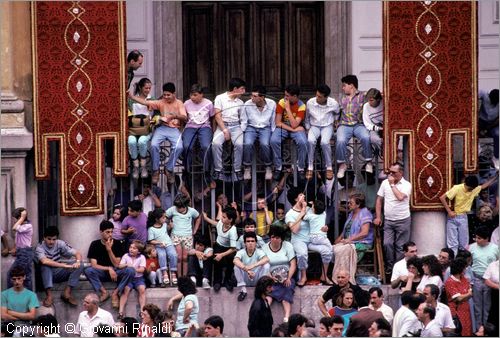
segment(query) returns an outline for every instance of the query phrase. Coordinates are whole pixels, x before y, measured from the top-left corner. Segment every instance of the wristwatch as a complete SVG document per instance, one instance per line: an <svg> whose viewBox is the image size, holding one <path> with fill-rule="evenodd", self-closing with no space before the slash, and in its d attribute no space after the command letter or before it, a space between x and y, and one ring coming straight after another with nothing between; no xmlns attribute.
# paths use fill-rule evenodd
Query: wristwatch
<svg viewBox="0 0 500 338"><path fill-rule="evenodd" d="M390 186L391 188L396 186L394 185L396 184L391 184Z"/></svg>

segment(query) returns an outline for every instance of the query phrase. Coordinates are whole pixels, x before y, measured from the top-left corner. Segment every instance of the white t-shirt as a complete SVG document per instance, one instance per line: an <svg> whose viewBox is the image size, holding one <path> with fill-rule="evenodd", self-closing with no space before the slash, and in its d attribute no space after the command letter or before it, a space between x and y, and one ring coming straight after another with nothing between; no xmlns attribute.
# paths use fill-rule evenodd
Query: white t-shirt
<svg viewBox="0 0 500 338"><path fill-rule="evenodd" d="M392 330L392 337L401 337L406 334L410 332L415 332L418 330L423 328L415 313L411 310L405 306L402 306L396 313L394 317Z"/></svg>
<svg viewBox="0 0 500 338"><path fill-rule="evenodd" d="M496 260L489 264L483 276L484 279L489 279L493 282L495 283L499 283L499 260Z"/></svg>
<svg viewBox="0 0 500 338"><path fill-rule="evenodd" d="M221 116L223 121L229 123L238 123L240 120L240 111L245 103L241 99L237 98L233 100L229 98L228 92L226 92L217 96L216 97L214 103L214 108L221 110Z"/></svg>
<svg viewBox="0 0 500 338"><path fill-rule="evenodd" d="M450 309L447 305L443 304L444 303L437 302L435 319L433 320L435 321L439 324L440 328L444 328L455 329L455 325L453 321Z"/></svg>
<svg viewBox="0 0 500 338"><path fill-rule="evenodd" d="M80 313L75 330L75 334L84 337L92 337L97 336L93 334L93 329L100 324L106 324L112 326L115 324L113 317L111 313L99 307L96 313L91 319L88 315L88 311L84 311Z"/></svg>
<svg viewBox="0 0 500 338"><path fill-rule="evenodd" d="M266 256L266 254L262 250L257 248L251 256L249 256L247 251L246 249L242 249L237 252L235 258L239 258L242 263L246 266L251 265L256 263Z"/></svg>
<svg viewBox="0 0 500 338"><path fill-rule="evenodd" d="M228 231L224 232L223 229L224 227L222 221L219 221L216 226L217 233L217 237L216 242L220 245L224 247L231 248L236 248L237 246L237 242L238 238L236 226L233 225Z"/></svg>
<svg viewBox="0 0 500 338"><path fill-rule="evenodd" d="M371 304L368 306L370 309L375 310L381 312L386 320L392 325L392 324L394 317L394 313L393 309L389 306L387 304L383 303L381 307L379 309L375 309Z"/></svg>
<svg viewBox="0 0 500 338"><path fill-rule="evenodd" d="M394 264L392 273L391 278L391 282L395 281L395 280L401 276L408 276L407 262L405 258L402 259Z"/></svg>
<svg viewBox="0 0 500 338"><path fill-rule="evenodd" d="M377 193L377 195L384 198L384 215L385 219L393 221L401 220L410 217L410 207L409 209L411 192L412 188L411 183L407 181L402 177L399 182L395 184L397 189L402 193L408 196L401 201L399 201L396 197L392 189L388 180L386 179L383 181Z"/></svg>
<svg viewBox="0 0 500 338"><path fill-rule="evenodd" d="M491 235L491 239L490 242L498 246L499 244L499 237L500 233L498 225L493 231Z"/></svg>
<svg viewBox="0 0 500 338"><path fill-rule="evenodd" d="M427 284L433 284L439 287L440 291L442 288L443 283L440 277L436 275L436 276L423 275L421 281L417 287L417 291L422 292Z"/></svg>

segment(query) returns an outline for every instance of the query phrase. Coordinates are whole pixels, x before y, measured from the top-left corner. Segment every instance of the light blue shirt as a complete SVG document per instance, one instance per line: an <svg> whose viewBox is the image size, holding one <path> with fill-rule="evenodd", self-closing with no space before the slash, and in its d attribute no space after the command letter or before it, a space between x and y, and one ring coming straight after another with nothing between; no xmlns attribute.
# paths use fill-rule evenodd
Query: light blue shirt
<svg viewBox="0 0 500 338"><path fill-rule="evenodd" d="M177 211L177 207L173 206L166 211L166 216L171 219L172 219L173 223L172 234L179 236L192 236L193 228L192 221L199 217L199 212L189 206L187 210L184 214Z"/></svg>
<svg viewBox="0 0 500 338"><path fill-rule="evenodd" d="M252 126L252 127L261 129L262 128L271 127L271 131L275 129L276 104L272 99L265 98L266 104L261 112L254 103L250 100L246 101L244 106L240 118L241 124L241 128L244 132L247 126Z"/></svg>
<svg viewBox="0 0 500 338"><path fill-rule="evenodd" d="M166 248L167 247L173 244L173 243L167 232L167 224L165 223L159 228L155 228L157 227L151 226L148 230L148 241L150 241L155 240L165 244Z"/></svg>
<svg viewBox="0 0 500 338"><path fill-rule="evenodd" d="M302 220L300 224L300 230L296 233L295 234L292 230L292 241L297 240L299 240L305 243L309 243L310 227L309 222ZM294 223L298 218L298 214L299 216L300 212L295 210L292 208L286 213L285 220L286 224L290 227L289 223Z"/></svg>
<svg viewBox="0 0 500 338"><path fill-rule="evenodd" d="M247 250L245 249L241 249L236 253L235 258L239 258L240 260L245 266L250 265L256 263L266 256L266 255L263 250L260 249L256 249L252 255L253 256L249 256Z"/></svg>
<svg viewBox="0 0 500 338"><path fill-rule="evenodd" d="M176 330L187 329L193 323L199 324L198 323L199 304L197 296L193 294L189 294L181 299L178 307L177 316L175 327ZM190 301L194 304L191 312L189 316L190 323L183 323L183 320L185 308L188 301Z"/></svg>
<svg viewBox="0 0 500 338"><path fill-rule="evenodd" d="M321 228L326 225L326 211L321 214L315 214L311 208L310 208L304 217L304 221L305 221L309 222L310 228L310 234L313 235L322 235L326 236L328 234L325 232L321 231Z"/></svg>
<svg viewBox="0 0 500 338"><path fill-rule="evenodd" d="M236 248L238 250L245 248L244 241L244 234L239 237ZM257 235L257 248L263 248L265 244L264 239L263 241L262 237Z"/></svg>

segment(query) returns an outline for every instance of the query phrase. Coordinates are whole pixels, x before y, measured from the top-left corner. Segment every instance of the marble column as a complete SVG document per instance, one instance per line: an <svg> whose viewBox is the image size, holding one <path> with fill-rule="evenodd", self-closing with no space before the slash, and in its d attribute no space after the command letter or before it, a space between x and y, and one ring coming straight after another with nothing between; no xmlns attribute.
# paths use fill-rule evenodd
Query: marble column
<svg viewBox="0 0 500 338"><path fill-rule="evenodd" d="M432 254L436 255L440 252L441 248L446 247L446 213L439 211L412 211L412 221L411 240L417 244L419 256L429 255Z"/></svg>

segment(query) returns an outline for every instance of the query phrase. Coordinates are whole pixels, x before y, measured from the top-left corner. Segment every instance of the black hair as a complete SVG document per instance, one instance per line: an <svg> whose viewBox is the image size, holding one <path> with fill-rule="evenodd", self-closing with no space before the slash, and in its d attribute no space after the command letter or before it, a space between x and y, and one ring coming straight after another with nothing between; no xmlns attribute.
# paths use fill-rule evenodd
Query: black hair
<svg viewBox="0 0 500 338"><path fill-rule="evenodd" d="M320 320L320 324L323 324L329 331L333 323L333 318L331 317L322 317Z"/></svg>
<svg viewBox="0 0 500 338"><path fill-rule="evenodd" d="M246 86L246 82L240 78L236 77L232 78L231 78L228 83L228 91L233 91L235 87L236 88L244 87Z"/></svg>
<svg viewBox="0 0 500 338"><path fill-rule="evenodd" d="M422 264L422 259L419 257L416 256L409 258L406 263L407 268L412 265L416 268L420 275L421 277L424 274Z"/></svg>
<svg viewBox="0 0 500 338"><path fill-rule="evenodd" d="M475 231L476 237L480 237L480 238L489 240L491 233L491 232L489 228L485 226L479 226Z"/></svg>
<svg viewBox="0 0 500 338"><path fill-rule="evenodd" d="M255 232L245 232L243 235L243 239L245 244L247 238L254 238L256 242L257 240L257 236Z"/></svg>
<svg viewBox="0 0 500 338"><path fill-rule="evenodd" d="M284 240L285 234L285 229L280 226L276 225L271 225L271 226L268 233L269 237L276 236L274 237L279 237L283 240Z"/></svg>
<svg viewBox="0 0 500 338"><path fill-rule="evenodd" d="M222 213L225 213L227 218L230 219L233 225L237 218L237 211L233 207L227 206L222 211Z"/></svg>
<svg viewBox="0 0 500 338"><path fill-rule="evenodd" d="M190 94L198 93L203 94L204 92L204 88L199 84L193 84L190 89Z"/></svg>
<svg viewBox="0 0 500 338"><path fill-rule="evenodd" d="M285 87L285 90L289 95L294 96L299 96L300 94L300 87L296 84L290 84Z"/></svg>
<svg viewBox="0 0 500 338"><path fill-rule="evenodd" d="M325 204L321 199L320 201L319 199L314 201L314 213L320 215L318 214L322 214L325 210Z"/></svg>
<svg viewBox="0 0 500 338"><path fill-rule="evenodd" d="M46 314L40 316L36 318L33 324L36 325L43 327L44 330L49 331L45 333L48 333L53 334L58 333L57 330L58 322L55 316L51 314Z"/></svg>
<svg viewBox="0 0 500 338"><path fill-rule="evenodd" d="M460 258L457 258L450 263L450 274L453 275L459 274L463 272L466 268L467 267L467 263L465 259L458 257Z"/></svg>
<svg viewBox="0 0 500 338"><path fill-rule="evenodd" d="M26 276L26 273L23 267L17 266L15 266L11 271L11 277L19 277Z"/></svg>
<svg viewBox="0 0 500 338"><path fill-rule="evenodd" d="M404 291L401 295L401 301L402 305L408 305L410 302L413 295L412 291L406 290L408 291Z"/></svg>
<svg viewBox="0 0 500 338"><path fill-rule="evenodd" d="M439 276L442 280L442 270L438 260L435 255L427 255L422 258L422 265L428 265L429 269L429 272L431 276Z"/></svg>
<svg viewBox="0 0 500 338"><path fill-rule="evenodd" d="M163 92L166 92L175 93L176 89L175 84L171 82L166 82L168 83L163 84L162 89Z"/></svg>
<svg viewBox="0 0 500 338"><path fill-rule="evenodd" d="M440 290L438 286L434 284L426 284L425 287L429 287L430 291L430 294L437 300L438 300L440 292Z"/></svg>
<svg viewBox="0 0 500 338"><path fill-rule="evenodd" d="M188 277L186 276L184 277L179 277L178 280L178 289L179 291L184 297L191 294L195 294L197 291L195 283Z"/></svg>
<svg viewBox="0 0 500 338"><path fill-rule="evenodd" d="M141 211L143 206L142 202L139 200L133 200L128 203L128 208L132 210L133 211Z"/></svg>
<svg viewBox="0 0 500 338"><path fill-rule="evenodd" d="M471 255L470 251L462 249L459 249L458 251L455 259L459 259L460 258L465 260L466 262L467 260L467 259L472 257L472 253Z"/></svg>
<svg viewBox="0 0 500 338"><path fill-rule="evenodd" d="M499 89L494 89L490 91L488 95L489 97L490 103L494 106L498 105L499 99Z"/></svg>
<svg viewBox="0 0 500 338"><path fill-rule="evenodd" d="M215 328L219 328L221 334L223 333L224 323L223 319L219 316L217 315L213 315L211 316L205 320L204 324L206 325L210 325Z"/></svg>
<svg viewBox="0 0 500 338"><path fill-rule="evenodd" d="M190 200L188 197L183 194L180 194L176 196L174 200L173 205L178 208L188 208Z"/></svg>
<svg viewBox="0 0 500 338"><path fill-rule="evenodd" d="M376 291L378 296L378 297L382 297L383 296L383 292L381 288L379 287L371 287L368 292L370 295L374 292Z"/></svg>
<svg viewBox="0 0 500 338"><path fill-rule="evenodd" d="M13 210L11 214L13 218L17 219L16 220L20 218L21 217L21 213L27 209L23 207L19 207L14 210Z"/></svg>
<svg viewBox="0 0 500 338"><path fill-rule="evenodd" d="M99 228L100 232L103 232L109 229L114 229L114 227L113 223L107 220L104 220L100 222Z"/></svg>
<svg viewBox="0 0 500 338"><path fill-rule="evenodd" d="M277 203L276 206L276 210L279 209L285 210L285 205L282 203Z"/></svg>
<svg viewBox="0 0 500 338"><path fill-rule="evenodd" d="M344 324L344 321L342 317L338 315L333 315L335 316L331 317L332 321L332 325L335 324Z"/></svg>
<svg viewBox="0 0 500 338"><path fill-rule="evenodd" d="M152 84L151 80L150 80L147 78L141 78L135 85L134 93L135 95L140 94L141 91L147 83Z"/></svg>
<svg viewBox="0 0 500 338"><path fill-rule="evenodd" d="M256 92L260 95L258 96L265 96L267 94L267 90L265 86L261 85L256 85L252 88L252 92Z"/></svg>
<svg viewBox="0 0 500 338"><path fill-rule="evenodd" d="M341 82L344 83L352 85L357 89L358 87L358 80L356 75L347 75L341 78Z"/></svg>
<svg viewBox="0 0 500 338"><path fill-rule="evenodd" d="M244 219L242 223L243 227L247 226L248 225L252 225L256 226L256 222L253 218L249 217L248 217Z"/></svg>
<svg viewBox="0 0 500 338"><path fill-rule="evenodd" d="M43 237L58 237L59 235L59 231L57 227L55 226L48 226L44 231Z"/></svg>
<svg viewBox="0 0 500 338"><path fill-rule="evenodd" d="M328 85L324 84L321 84L316 87L316 91L323 95L323 96L328 97L330 95L331 91L330 87Z"/></svg>
<svg viewBox="0 0 500 338"><path fill-rule="evenodd" d="M143 56L143 54L138 50L133 50L128 54L127 59L127 61L128 63L133 60L134 61L138 61L139 57Z"/></svg>
<svg viewBox="0 0 500 338"><path fill-rule="evenodd" d="M477 176L475 175L468 175L470 176L466 176L464 181L465 185L473 189L477 187L479 185L479 181Z"/></svg>
<svg viewBox="0 0 500 338"><path fill-rule="evenodd" d="M287 194L287 199L288 201L292 206L295 205L297 197L302 193L302 190L298 187L292 186L294 187L289 188Z"/></svg>
<svg viewBox="0 0 500 338"><path fill-rule="evenodd" d="M94 329L93 327L93 332L99 337L115 337L114 328L111 326L107 324L99 323Z"/></svg>
<svg viewBox="0 0 500 338"><path fill-rule="evenodd" d="M395 162L394 162L390 165L393 166L398 166L400 172L403 172L404 168L404 166L401 162L397 161Z"/></svg>
<svg viewBox="0 0 500 338"><path fill-rule="evenodd" d="M445 247L446 248L442 248L441 251L442 252L448 253L449 259L451 261L453 261L455 259L455 255L453 250L449 248Z"/></svg>
<svg viewBox="0 0 500 338"><path fill-rule="evenodd" d="M288 332L291 336L297 332L297 326L301 326L305 324L307 322L307 318L303 315L298 313L290 315L290 316L288 320Z"/></svg>
<svg viewBox="0 0 500 338"><path fill-rule="evenodd" d="M210 239L208 237L200 235L201 234L196 234L194 237L194 243L198 243L204 246L206 247L204 248L210 247L211 245Z"/></svg>
<svg viewBox="0 0 500 338"><path fill-rule="evenodd" d="M255 299L261 299L264 294L265 296L265 292L268 287L274 285L274 280L269 276L263 276L258 280L254 291L255 293Z"/></svg>
<svg viewBox="0 0 500 338"><path fill-rule="evenodd" d="M422 294L412 294L409 303L409 308L414 311L415 311L418 309L419 305L425 302L426 301L426 297Z"/></svg>
<svg viewBox="0 0 500 338"><path fill-rule="evenodd" d="M391 330L391 325L386 319L382 317L383 318L378 318L373 321L377 324L378 331L379 330Z"/></svg>
<svg viewBox="0 0 500 338"><path fill-rule="evenodd" d="M404 243L402 247L402 248L404 252L408 252L410 246L411 247L412 247L417 245L412 241L407 241L409 242Z"/></svg>
<svg viewBox="0 0 500 338"><path fill-rule="evenodd" d="M128 337L137 337L139 325L138 326L139 321L136 318L132 317L124 317L119 321L123 323L125 327L125 331Z"/></svg>
<svg viewBox="0 0 500 338"><path fill-rule="evenodd" d="M161 208L156 208L154 209L148 213L147 222L147 226L148 228L154 225L157 221L159 219L165 214L165 210Z"/></svg>
<svg viewBox="0 0 500 338"><path fill-rule="evenodd" d="M424 315L425 313L429 314L430 319L433 320L434 320L436 314L436 310L432 306L428 305L426 305L423 310Z"/></svg>

